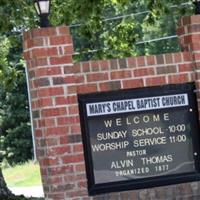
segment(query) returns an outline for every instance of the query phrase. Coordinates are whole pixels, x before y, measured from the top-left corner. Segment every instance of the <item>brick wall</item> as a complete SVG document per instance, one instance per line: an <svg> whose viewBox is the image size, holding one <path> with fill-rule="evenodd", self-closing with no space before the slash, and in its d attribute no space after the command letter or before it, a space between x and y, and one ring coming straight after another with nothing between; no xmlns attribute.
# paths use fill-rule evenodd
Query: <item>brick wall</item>
<svg viewBox="0 0 200 200"><path fill-rule="evenodd" d="M134 57L118 59L93 61L74 63L72 58L73 52L72 38L67 27L56 27L37 29L24 33L24 58L26 59L29 76L34 130L37 150L37 156L40 164L43 184L46 199L63 200L63 199L76 200L86 200L90 199L99 200L117 200L180 199L200 199L200 184L197 182L149 189L108 194L94 197L88 197L87 192L87 183L86 178L80 127L79 114L77 102L77 94L116 90L128 88L134 88L175 83L183 83L195 81L198 90L200 87L200 73L199 69L200 65L200 16L182 17L178 26L177 31L183 52L173 53L158 55Z"/></svg>

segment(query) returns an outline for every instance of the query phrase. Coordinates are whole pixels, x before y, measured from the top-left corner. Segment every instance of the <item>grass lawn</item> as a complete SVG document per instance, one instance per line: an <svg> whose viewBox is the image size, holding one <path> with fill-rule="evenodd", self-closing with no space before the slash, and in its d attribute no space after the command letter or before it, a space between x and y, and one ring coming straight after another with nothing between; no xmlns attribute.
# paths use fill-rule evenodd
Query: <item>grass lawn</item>
<svg viewBox="0 0 200 200"><path fill-rule="evenodd" d="M41 182L41 178L40 174L39 165L36 163L32 163L34 162L30 161L22 165L16 165L16 166L3 169L2 169L4 177L8 186L11 187L20 187L33 186L37 186L42 184Z"/></svg>

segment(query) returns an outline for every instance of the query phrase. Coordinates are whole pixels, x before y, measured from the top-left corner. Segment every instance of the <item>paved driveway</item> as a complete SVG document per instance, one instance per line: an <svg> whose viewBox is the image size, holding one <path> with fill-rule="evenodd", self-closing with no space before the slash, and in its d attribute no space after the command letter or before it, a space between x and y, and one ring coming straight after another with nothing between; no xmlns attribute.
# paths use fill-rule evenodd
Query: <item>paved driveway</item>
<svg viewBox="0 0 200 200"><path fill-rule="evenodd" d="M16 195L23 195L27 197L44 197L43 189L42 186L34 186L32 187L10 187L9 189Z"/></svg>

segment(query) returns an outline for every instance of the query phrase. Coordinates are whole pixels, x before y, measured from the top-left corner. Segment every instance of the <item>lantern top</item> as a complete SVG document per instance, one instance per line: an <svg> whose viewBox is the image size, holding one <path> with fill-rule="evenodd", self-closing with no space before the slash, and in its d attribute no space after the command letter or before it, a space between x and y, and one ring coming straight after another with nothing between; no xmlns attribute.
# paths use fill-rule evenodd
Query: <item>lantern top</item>
<svg viewBox="0 0 200 200"><path fill-rule="evenodd" d="M200 14L200 0L193 0L193 2L195 6L195 14L198 15Z"/></svg>
<svg viewBox="0 0 200 200"><path fill-rule="evenodd" d="M49 15L50 11L50 0L34 0L34 5L37 12L39 16L42 15Z"/></svg>

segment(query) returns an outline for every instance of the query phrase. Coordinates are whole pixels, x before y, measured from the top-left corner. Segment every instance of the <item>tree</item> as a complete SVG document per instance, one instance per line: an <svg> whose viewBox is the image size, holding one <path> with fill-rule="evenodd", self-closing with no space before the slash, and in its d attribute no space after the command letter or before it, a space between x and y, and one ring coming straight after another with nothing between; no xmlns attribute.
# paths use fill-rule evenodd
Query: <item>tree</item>
<svg viewBox="0 0 200 200"><path fill-rule="evenodd" d="M139 41L151 39L152 36L160 36L174 33L174 29L163 29L163 25L168 21L170 28L180 15L193 11L192 0L189 1L191 4L186 7L178 6L186 0L170 0L166 2L166 0L142 0L138 1L128 0L70 0L66 1L56 0L52 0L51 15L50 20L53 25L72 24L81 24L80 26L71 29L74 38L75 50L81 52L77 59L105 58L120 57L135 55L156 53L152 49L162 49L158 43L137 45ZM16 1L8 0L0 0L0 37L8 38L12 45L16 46L17 49L21 49L21 38L19 36L23 31L36 26L38 19L34 9L32 0L20 0ZM16 89L24 90L23 73L21 68L17 71L18 65L8 65L16 59L10 54L8 49L9 43L6 39L0 40L7 44L0 48L0 95L3 100L6 96L8 101L4 101L4 105L11 105L6 108L0 104L0 114L1 132L4 130L11 134L15 134L17 130L12 131L8 130L5 120L9 122L12 117L9 118L6 113L11 111L14 105L8 103L13 103L12 94L20 91ZM2 175L0 167L0 195L9 193ZM177 47L177 42L168 43L163 51L165 52L172 50L167 48L173 46L175 51ZM178 5L173 16L169 21L167 17L172 16L172 6ZM4 143L1 149L1 155L6 156ZM21 119L23 123L19 129L21 131L26 123ZM5 135L1 134L1 140L6 141ZM117 20L107 19L117 15ZM8 152L7 157L12 156L13 151ZM98 50L88 54L89 50ZM119 17L125 15L128 17ZM20 87L16 87L19 83ZM26 101L22 97L22 101Z"/></svg>
<svg viewBox="0 0 200 200"><path fill-rule="evenodd" d="M174 24L179 17L184 14L193 12L193 7L192 0L188 1L186 5L184 0L152 0L142 0L138 1L128 0L77 0L78 1L70 0L66 1L56 0L52 0L51 13L50 19L53 26L65 24L67 25L74 24L81 24L81 26L71 28L74 40L76 51L82 53L76 58L81 59L121 57L151 53L152 45L141 45L137 46L137 42L142 41L149 34L144 27L144 25L158 23L157 31L154 30L154 36L165 35L172 31L158 21L167 21L165 17L166 15L170 16L174 13L173 21L168 21L169 23ZM32 0L20 0L16 2L9 0L0 0L0 7L2 12L0 14L0 31L6 33L16 31L21 31L28 28L36 27L38 19L33 7L33 3ZM119 17L117 20L106 20L114 16ZM90 54L86 53L93 49L98 50ZM159 46L161 43L154 43L153 47ZM177 48L177 43L172 42ZM120 17L118 16L126 15L126 17ZM167 48L163 51L167 52ZM170 47L171 43L167 46Z"/></svg>
<svg viewBox="0 0 200 200"><path fill-rule="evenodd" d="M5 74L8 75L9 68L8 65L7 58L9 46L9 42L7 39L3 39L3 41L1 37L0 46L0 77L1 81L0 86L0 94L2 94L4 89L5 84L6 85L9 86L9 80L10 78L6 76L5 78ZM8 189L6 184L0 166L0 198L3 199L8 196L12 196L12 194L9 189ZM1 141L0 144L0 163L2 162L3 158L3 152L1 148ZM3 111L1 107L0 108L0 112L3 113ZM0 117L0 121L2 121L1 115Z"/></svg>

